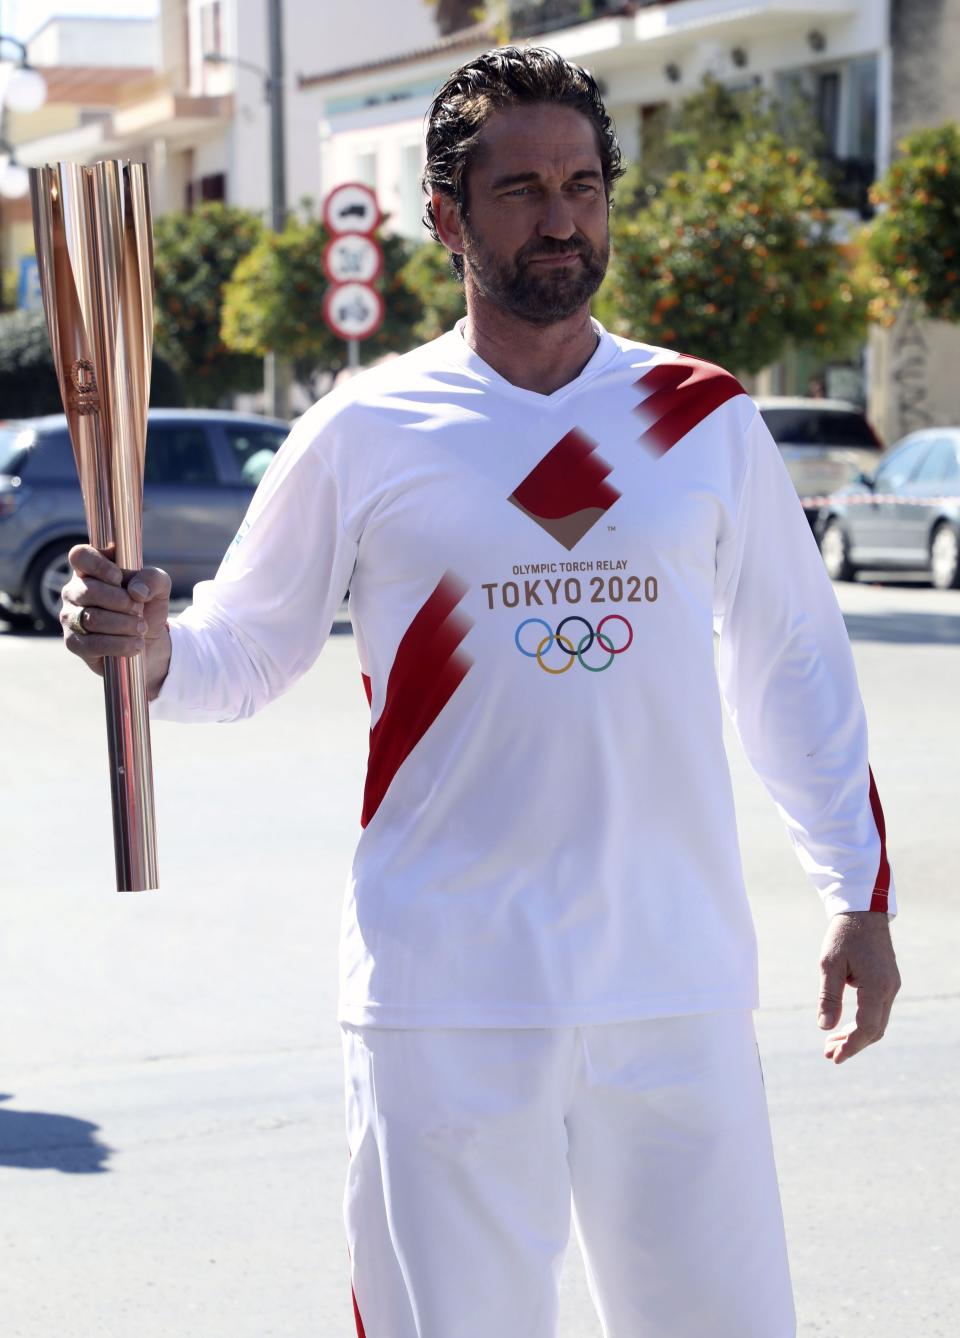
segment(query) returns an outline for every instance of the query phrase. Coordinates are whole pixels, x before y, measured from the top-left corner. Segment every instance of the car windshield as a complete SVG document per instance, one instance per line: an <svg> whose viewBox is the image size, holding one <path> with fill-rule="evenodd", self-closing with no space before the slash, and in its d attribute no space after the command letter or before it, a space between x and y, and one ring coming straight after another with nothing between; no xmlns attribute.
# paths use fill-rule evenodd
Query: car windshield
<svg viewBox="0 0 960 1338"><path fill-rule="evenodd" d="M19 471L26 451L33 442L34 434L31 430L14 423L0 426L0 474L13 475Z"/></svg>
<svg viewBox="0 0 960 1338"><path fill-rule="evenodd" d="M877 449L878 443L867 421L859 413L837 409L825 409L790 407L772 407L761 410L763 419L777 443L795 446L828 447L846 447L850 446Z"/></svg>

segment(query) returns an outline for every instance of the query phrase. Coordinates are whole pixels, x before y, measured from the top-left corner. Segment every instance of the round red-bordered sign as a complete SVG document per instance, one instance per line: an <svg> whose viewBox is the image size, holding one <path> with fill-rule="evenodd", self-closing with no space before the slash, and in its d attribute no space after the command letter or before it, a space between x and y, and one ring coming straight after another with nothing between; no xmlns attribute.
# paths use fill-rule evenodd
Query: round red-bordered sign
<svg viewBox="0 0 960 1338"><path fill-rule="evenodd" d="M374 192L366 185L356 182L348 182L335 187L325 198L322 211L324 224L331 234L350 232L369 234L375 230L380 221L380 209Z"/></svg>
<svg viewBox="0 0 960 1338"><path fill-rule="evenodd" d="M352 232L335 235L327 242L322 254L322 267L327 277L334 283L358 282L368 284L374 282L382 273L384 262L383 250L378 241L368 234Z"/></svg>
<svg viewBox="0 0 960 1338"><path fill-rule="evenodd" d="M382 323L385 315L385 305L380 292L365 284L352 282L332 285L325 294L322 309L323 318L334 334L346 340L361 340L375 333Z"/></svg>

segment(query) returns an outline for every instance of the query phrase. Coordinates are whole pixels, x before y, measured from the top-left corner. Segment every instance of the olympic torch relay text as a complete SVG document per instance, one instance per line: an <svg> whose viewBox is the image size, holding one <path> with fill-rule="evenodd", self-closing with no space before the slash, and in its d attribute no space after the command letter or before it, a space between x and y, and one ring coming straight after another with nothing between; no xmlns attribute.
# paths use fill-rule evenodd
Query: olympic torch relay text
<svg viewBox="0 0 960 1338"><path fill-rule="evenodd" d="M577 570L588 573L596 566L626 568L626 561L597 563L563 563L523 565L513 566L513 573L554 571L557 575L532 575L520 580L481 583L488 610L564 606L586 603L597 605L609 603L654 604L659 596L659 582L654 574L643 576L618 572L608 575L566 575L566 571Z"/></svg>

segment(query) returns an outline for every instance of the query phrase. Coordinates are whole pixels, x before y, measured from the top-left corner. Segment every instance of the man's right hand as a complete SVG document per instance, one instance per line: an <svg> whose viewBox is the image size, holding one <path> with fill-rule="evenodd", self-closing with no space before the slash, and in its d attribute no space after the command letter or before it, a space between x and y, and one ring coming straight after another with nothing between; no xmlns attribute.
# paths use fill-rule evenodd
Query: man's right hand
<svg viewBox="0 0 960 1338"><path fill-rule="evenodd" d="M76 545L67 555L74 574L63 588L60 618L67 649L76 654L96 673L103 676L105 657L129 657L144 653L148 699L153 699L159 692L169 667L171 647L168 619L171 582L168 574L157 568L144 568L138 571L125 571L97 549L88 545ZM83 631L76 630L76 622L82 622Z"/></svg>

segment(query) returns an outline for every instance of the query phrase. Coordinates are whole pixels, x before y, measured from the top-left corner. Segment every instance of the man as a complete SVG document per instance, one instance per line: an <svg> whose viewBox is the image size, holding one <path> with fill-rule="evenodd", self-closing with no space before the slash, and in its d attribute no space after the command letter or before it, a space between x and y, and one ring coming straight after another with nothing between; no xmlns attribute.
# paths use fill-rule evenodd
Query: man
<svg viewBox="0 0 960 1338"><path fill-rule="evenodd" d="M372 722L362 825L344 910L340 991L351 1159L345 1202L358 1332L376 1338L543 1338L556 1333L557 1283L573 1200L591 1287L607 1338L788 1338L795 1329L779 1202L750 1010L757 1006L754 938L742 882L713 655L714 623L720 631L720 686L748 753L774 797L828 913L819 1025L837 1026L845 983L858 988L856 1025L828 1040L824 1054L838 1064L882 1036L898 982L888 925L893 895L862 710L843 622L791 483L754 405L729 373L672 351L610 336L588 313L607 264L609 193L620 171L617 143L594 80L547 49L506 47L474 59L447 80L429 114L426 179L429 224L464 277L468 317L447 335L337 389L302 418L269 469L216 580L197 586L193 606L167 628L167 579L154 569L126 578L92 548L76 548L62 608L68 647L99 669L104 655L144 653L155 718L231 721L259 709L312 665L347 589Z"/></svg>

